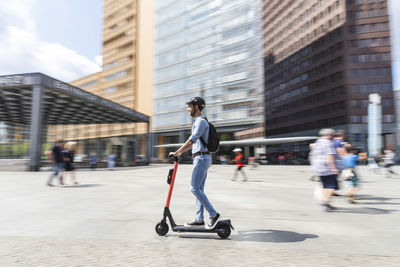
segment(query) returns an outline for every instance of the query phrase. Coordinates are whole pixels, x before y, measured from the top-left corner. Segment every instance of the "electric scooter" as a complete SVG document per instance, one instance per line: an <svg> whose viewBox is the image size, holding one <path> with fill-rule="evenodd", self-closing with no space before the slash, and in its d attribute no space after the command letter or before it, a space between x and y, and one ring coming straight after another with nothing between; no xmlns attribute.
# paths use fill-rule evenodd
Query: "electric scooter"
<svg viewBox="0 0 400 267"><path fill-rule="evenodd" d="M170 169L168 174L167 183L170 185L164 210L163 218L160 222L156 224L155 229L158 235L164 236L168 233L169 229L167 222L167 218L169 219L169 223L171 227L174 232L185 232L208 233L217 233L220 238L225 239L229 237L231 233L231 229L234 230L234 228L231 224L230 219L220 220L217 224L213 229L206 229L205 226L193 226L177 225L174 220L172 216L171 212L169 208L171 198L176 174L179 162L179 158L174 156L174 165L173 169Z"/></svg>

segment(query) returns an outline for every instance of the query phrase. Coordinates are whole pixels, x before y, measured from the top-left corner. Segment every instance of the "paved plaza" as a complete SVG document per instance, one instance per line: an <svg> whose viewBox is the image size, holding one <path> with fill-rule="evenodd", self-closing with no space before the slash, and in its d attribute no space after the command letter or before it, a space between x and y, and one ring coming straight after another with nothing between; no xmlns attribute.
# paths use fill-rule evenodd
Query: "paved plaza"
<svg viewBox="0 0 400 267"><path fill-rule="evenodd" d="M76 186L44 186L50 172L0 172L0 266L210 266L399 266L400 223L400 177L387 178L383 175L374 174L362 166L359 171L362 180L359 204L348 204L343 196L334 197L332 204L338 208L335 212L324 212L313 198L314 189L317 183L309 180L311 174L309 166L260 166L255 169L244 168L249 178L249 182L231 181L234 165L214 165L210 168L206 186L206 193L216 209L225 218L230 218L235 229L228 240L221 240L217 234L198 234L169 232L164 238L155 234L154 225L161 220L168 189L167 174L172 165L155 165L113 171L101 170L92 171L86 170L78 171L77 176L81 183ZM171 206L175 221L181 224L194 218L195 200L190 191L190 181L191 165L179 165Z"/></svg>

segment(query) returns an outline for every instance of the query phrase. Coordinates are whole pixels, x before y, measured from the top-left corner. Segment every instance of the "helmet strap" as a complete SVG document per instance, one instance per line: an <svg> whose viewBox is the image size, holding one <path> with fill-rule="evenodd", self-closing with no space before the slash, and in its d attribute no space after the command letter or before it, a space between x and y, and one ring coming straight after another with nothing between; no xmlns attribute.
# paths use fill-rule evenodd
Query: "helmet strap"
<svg viewBox="0 0 400 267"><path fill-rule="evenodd" d="M194 117L197 110L196 109L195 105L193 103L192 105L193 107L191 112L190 115L190 116Z"/></svg>

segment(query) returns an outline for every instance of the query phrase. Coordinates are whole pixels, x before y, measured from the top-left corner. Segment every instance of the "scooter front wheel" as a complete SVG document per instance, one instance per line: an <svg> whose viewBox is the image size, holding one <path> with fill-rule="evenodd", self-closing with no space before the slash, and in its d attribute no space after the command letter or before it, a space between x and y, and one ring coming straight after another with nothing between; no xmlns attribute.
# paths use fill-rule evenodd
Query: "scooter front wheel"
<svg viewBox="0 0 400 267"><path fill-rule="evenodd" d="M219 228L220 231L217 233L222 239L225 239L229 237L231 233L231 230L229 225L223 224L225 225L221 225Z"/></svg>
<svg viewBox="0 0 400 267"><path fill-rule="evenodd" d="M162 222L156 224L155 229L157 234L161 236L165 236L168 232L169 231L169 227L167 223L163 221L160 221Z"/></svg>

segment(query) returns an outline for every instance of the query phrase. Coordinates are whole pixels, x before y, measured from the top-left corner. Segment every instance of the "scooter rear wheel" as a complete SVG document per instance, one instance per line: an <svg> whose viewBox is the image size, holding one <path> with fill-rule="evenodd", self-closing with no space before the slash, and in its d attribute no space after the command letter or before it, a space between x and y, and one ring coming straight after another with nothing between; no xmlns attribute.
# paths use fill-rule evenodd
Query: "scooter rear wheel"
<svg viewBox="0 0 400 267"><path fill-rule="evenodd" d="M162 221L161 222L156 224L155 229L157 234L161 236L165 236L168 232L169 231L169 227L167 223Z"/></svg>
<svg viewBox="0 0 400 267"><path fill-rule="evenodd" d="M220 231L221 230L223 231L216 233L223 239L225 239L229 237L231 233L231 230L229 225L224 224L219 227Z"/></svg>

